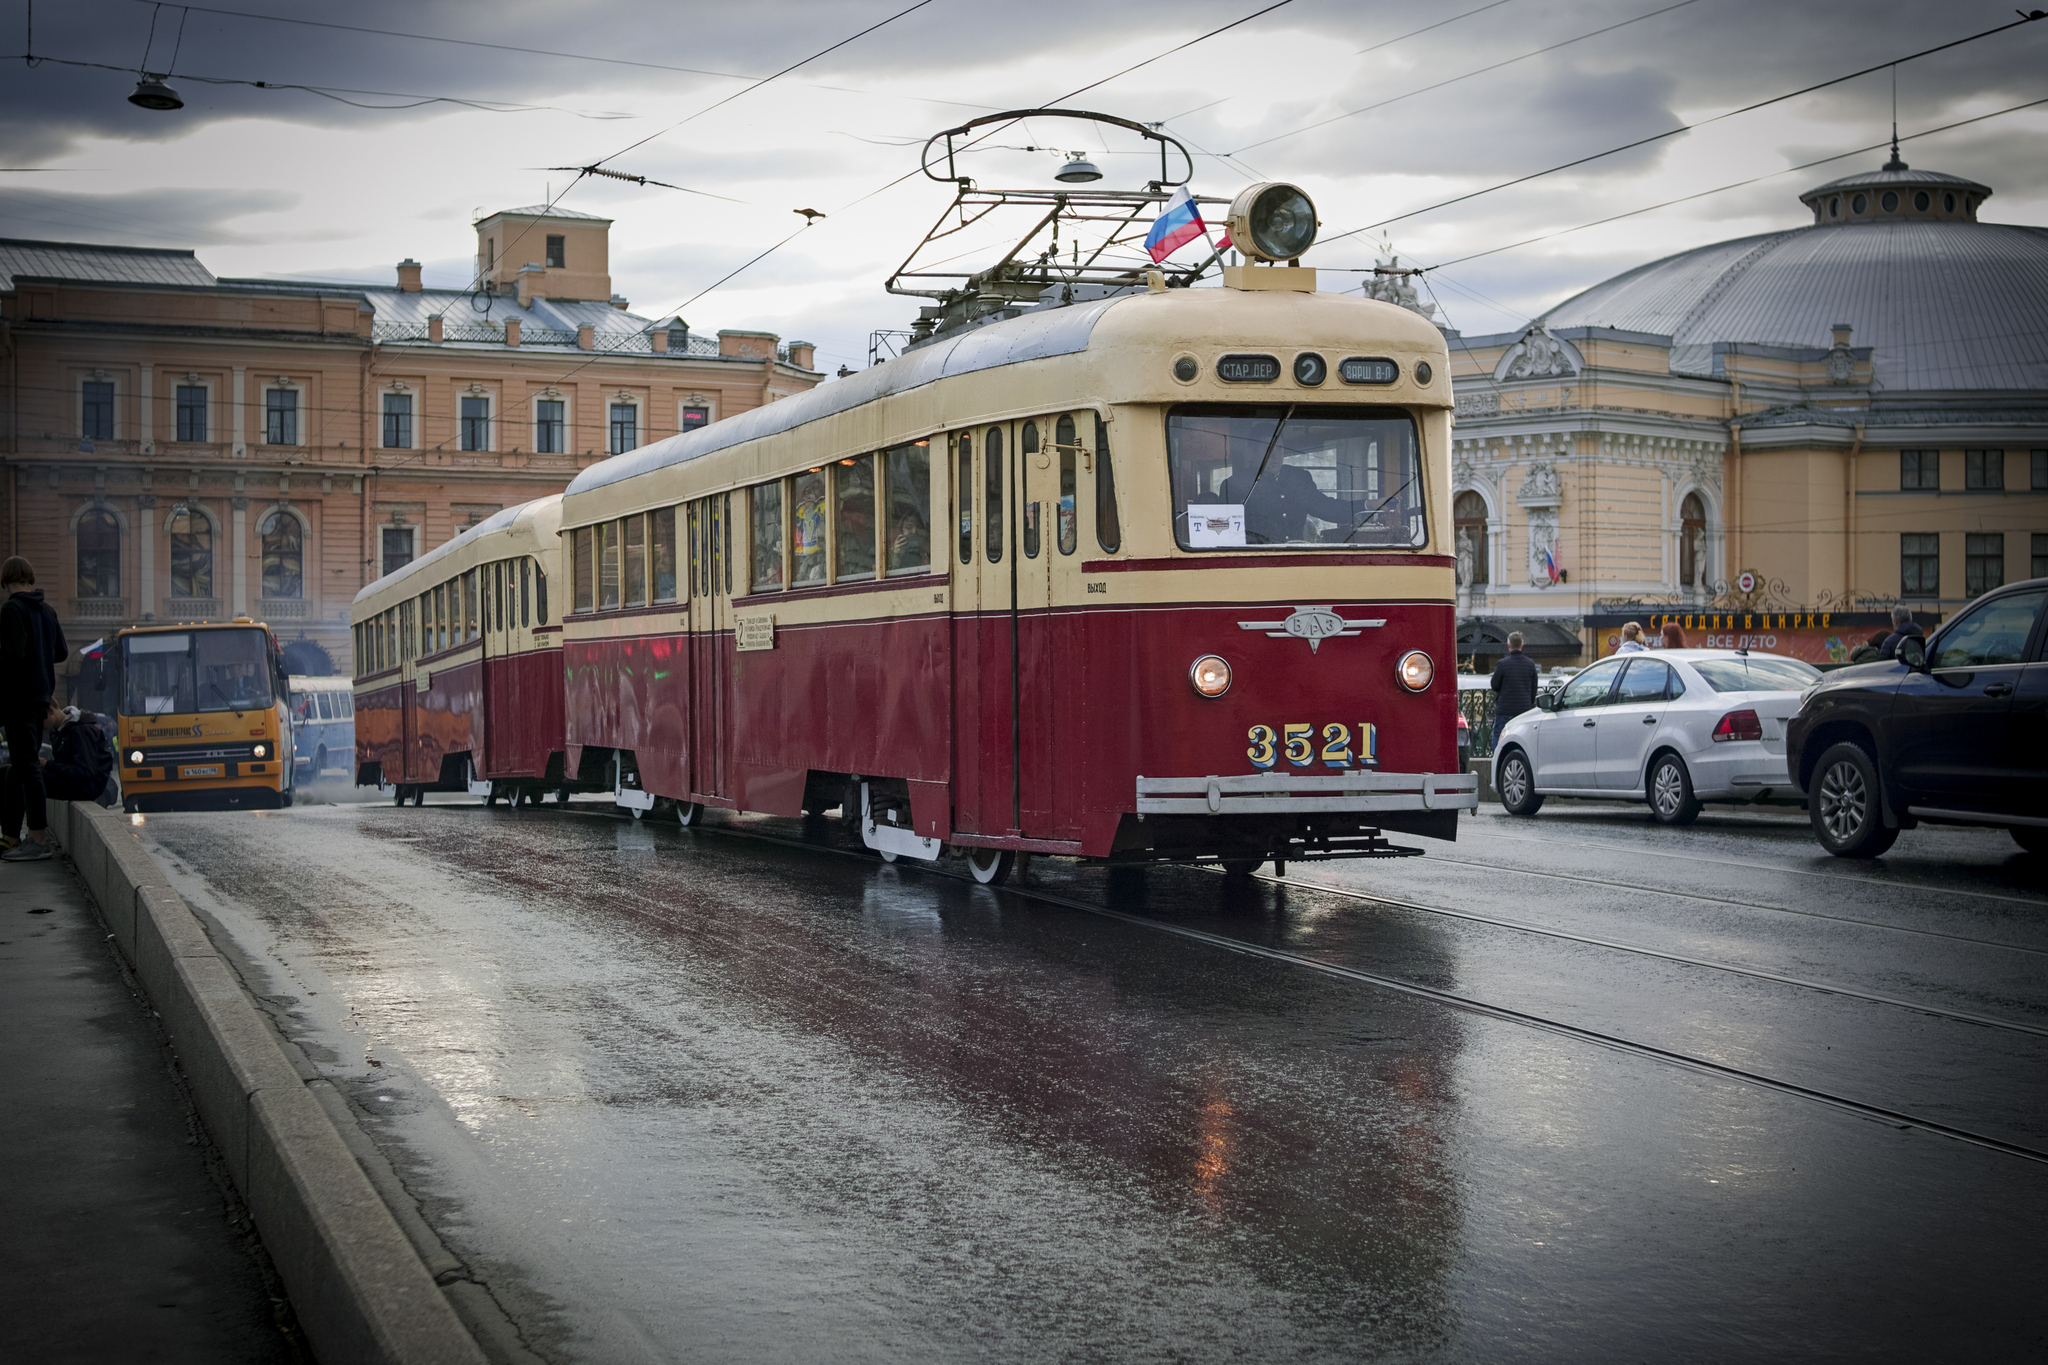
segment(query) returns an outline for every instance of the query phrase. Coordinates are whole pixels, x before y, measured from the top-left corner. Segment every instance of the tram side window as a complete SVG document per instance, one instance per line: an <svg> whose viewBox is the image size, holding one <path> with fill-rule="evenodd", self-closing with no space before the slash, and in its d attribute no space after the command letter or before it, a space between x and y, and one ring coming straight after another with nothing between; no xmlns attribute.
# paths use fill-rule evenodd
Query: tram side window
<svg viewBox="0 0 2048 1365"><path fill-rule="evenodd" d="M1094 417L1095 439L1095 474L1096 530L1098 543L1105 552L1114 553L1119 549L1121 540L1120 523L1106 423L1097 413Z"/></svg>
<svg viewBox="0 0 2048 1365"><path fill-rule="evenodd" d="M1021 429L1019 459L1022 524L1022 550L1029 559L1039 557L1041 539L1040 508L1030 487L1031 473L1035 461L1031 458L1039 453L1041 446L1037 422L1026 421Z"/></svg>
<svg viewBox="0 0 2048 1365"><path fill-rule="evenodd" d="M688 596L695 598L703 594L704 576L702 534L702 508L700 503L692 502L686 505L685 513L688 567Z"/></svg>
<svg viewBox="0 0 2048 1365"><path fill-rule="evenodd" d="M531 561L523 556L519 561L518 586L518 622L521 628L528 628L531 624L530 604L531 600Z"/></svg>
<svg viewBox="0 0 2048 1365"><path fill-rule="evenodd" d="M749 492L752 547L751 589L756 592L779 590L783 585L783 532L782 487L779 481L754 487Z"/></svg>
<svg viewBox="0 0 2048 1365"><path fill-rule="evenodd" d="M645 606L647 601L645 523L645 516L635 515L624 519L622 523L623 604L628 607Z"/></svg>
<svg viewBox="0 0 2048 1365"><path fill-rule="evenodd" d="M792 586L827 582L826 534L826 478L821 468L793 476L790 482L790 506L791 576Z"/></svg>
<svg viewBox="0 0 2048 1365"><path fill-rule="evenodd" d="M544 626L549 623L549 608L547 578L545 571L537 563L534 568L535 586L535 607L537 624Z"/></svg>
<svg viewBox="0 0 2048 1365"><path fill-rule="evenodd" d="M593 610L592 545L593 535L590 527L576 529L572 536L572 553L573 611L580 613Z"/></svg>
<svg viewBox="0 0 2048 1365"><path fill-rule="evenodd" d="M989 427L984 438L984 547L987 560L992 563L1000 562L1003 556L1004 496L1005 481L1003 467L1004 445L1002 427Z"/></svg>
<svg viewBox="0 0 2048 1365"><path fill-rule="evenodd" d="M963 434L957 440L957 477L954 482L958 500L959 549L959 562L964 565L972 562L972 533L973 517L972 502L973 480L972 436Z"/></svg>
<svg viewBox="0 0 2048 1365"><path fill-rule="evenodd" d="M479 572L473 568L462 576L464 611L464 642L475 640L481 632L479 589Z"/></svg>
<svg viewBox="0 0 2048 1365"><path fill-rule="evenodd" d="M719 495L709 500L711 510L710 521L714 593L721 591L729 597L732 591L732 560L737 547L730 542L735 538L730 522L730 503L728 495Z"/></svg>
<svg viewBox="0 0 2048 1365"><path fill-rule="evenodd" d="M874 460L870 455L841 460L832 467L834 486L834 580L841 581L875 577L876 569L876 540Z"/></svg>
<svg viewBox="0 0 2048 1365"><path fill-rule="evenodd" d="M446 585L436 585L427 596L426 613L431 621L426 654L437 654L447 647L446 622Z"/></svg>
<svg viewBox="0 0 2048 1365"><path fill-rule="evenodd" d="M620 603L620 559L619 522L601 523L593 529L598 539L598 606L600 610L616 609Z"/></svg>
<svg viewBox="0 0 2048 1365"><path fill-rule="evenodd" d="M931 563L929 514L930 504L930 449L928 440L886 451L884 466L887 519L885 528L886 570L889 574L927 572Z"/></svg>
<svg viewBox="0 0 2048 1365"><path fill-rule="evenodd" d="M1072 415L1061 415L1055 425L1055 443L1059 448L1059 487L1056 531L1059 550L1064 555L1072 555L1077 547L1078 512L1077 507L1077 476L1076 429Z"/></svg>
<svg viewBox="0 0 2048 1365"><path fill-rule="evenodd" d="M652 600L656 602L674 602L677 597L675 507L665 507L652 512L650 520L650 563L652 579Z"/></svg>

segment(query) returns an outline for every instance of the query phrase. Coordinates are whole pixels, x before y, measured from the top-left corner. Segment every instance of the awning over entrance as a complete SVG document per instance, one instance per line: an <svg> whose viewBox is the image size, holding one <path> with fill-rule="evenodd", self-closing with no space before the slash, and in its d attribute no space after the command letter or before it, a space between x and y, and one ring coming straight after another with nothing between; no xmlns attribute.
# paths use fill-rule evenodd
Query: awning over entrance
<svg viewBox="0 0 2048 1365"><path fill-rule="evenodd" d="M1577 659L1584 653L1578 630L1578 618L1469 618L1459 623L1457 637L1458 653L1462 656L1498 656L1507 652L1506 636L1518 630L1524 637L1524 652L1536 659L1558 660Z"/></svg>

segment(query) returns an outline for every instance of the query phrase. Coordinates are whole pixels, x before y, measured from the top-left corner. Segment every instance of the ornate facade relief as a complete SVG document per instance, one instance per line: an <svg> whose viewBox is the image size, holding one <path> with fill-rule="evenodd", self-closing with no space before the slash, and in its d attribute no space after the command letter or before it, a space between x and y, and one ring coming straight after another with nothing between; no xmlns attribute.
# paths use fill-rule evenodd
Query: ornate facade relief
<svg viewBox="0 0 2048 1365"><path fill-rule="evenodd" d="M1504 351L1494 370L1494 379L1498 381L1576 375L1583 367L1583 359L1570 341L1553 337L1540 323L1531 327L1519 340Z"/></svg>

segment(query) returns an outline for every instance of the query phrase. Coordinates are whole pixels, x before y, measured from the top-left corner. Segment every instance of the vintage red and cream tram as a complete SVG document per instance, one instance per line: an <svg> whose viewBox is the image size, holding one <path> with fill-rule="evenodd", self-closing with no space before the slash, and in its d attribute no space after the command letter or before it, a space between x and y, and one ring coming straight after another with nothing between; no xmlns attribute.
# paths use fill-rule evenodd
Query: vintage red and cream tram
<svg viewBox="0 0 2048 1365"><path fill-rule="evenodd" d="M686 823L707 806L789 815L839 806L862 812L862 837L885 855L932 858L956 848L982 880L999 879L1020 851L1120 860L1215 859L1230 863L1391 853L1384 830L1454 839L1458 810L1476 805L1474 778L1457 774L1453 688L1454 592L1449 512L1451 392L1444 339L1424 318L1385 302L1314 292L1313 270L1241 266L1222 289L1154 289L1037 310L939 339L849 378L607 461L579 474L562 501L568 770L617 773L620 802L644 810L672 804Z"/></svg>
<svg viewBox="0 0 2048 1365"><path fill-rule="evenodd" d="M388 786L400 804L435 789L534 800L546 789L564 793L574 784L564 769L561 628L549 588L559 578L561 497L555 495L498 512L432 551L363 588L353 604L357 783Z"/></svg>

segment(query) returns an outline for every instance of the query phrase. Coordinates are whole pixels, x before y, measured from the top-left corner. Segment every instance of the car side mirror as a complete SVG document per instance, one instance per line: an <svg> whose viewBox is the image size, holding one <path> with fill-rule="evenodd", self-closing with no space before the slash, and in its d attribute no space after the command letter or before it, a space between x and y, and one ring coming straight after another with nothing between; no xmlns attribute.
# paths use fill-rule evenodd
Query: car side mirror
<svg viewBox="0 0 2048 1365"><path fill-rule="evenodd" d="M1909 636L1901 640L1896 651L1897 658L1912 671L1921 672L1928 672L1928 659L1925 642L1921 638Z"/></svg>
<svg viewBox="0 0 2048 1365"><path fill-rule="evenodd" d="M1559 693L1555 691L1545 691L1539 693L1536 698L1536 707L1546 712L1553 712L1558 709Z"/></svg>

